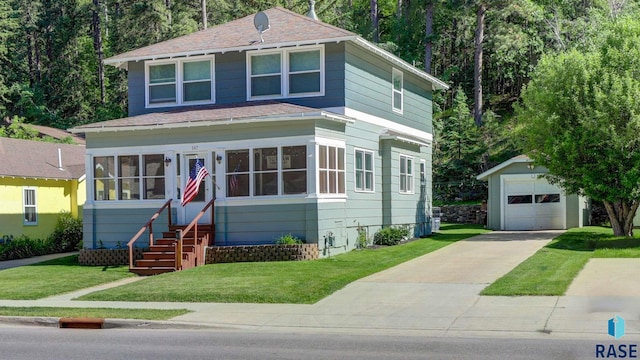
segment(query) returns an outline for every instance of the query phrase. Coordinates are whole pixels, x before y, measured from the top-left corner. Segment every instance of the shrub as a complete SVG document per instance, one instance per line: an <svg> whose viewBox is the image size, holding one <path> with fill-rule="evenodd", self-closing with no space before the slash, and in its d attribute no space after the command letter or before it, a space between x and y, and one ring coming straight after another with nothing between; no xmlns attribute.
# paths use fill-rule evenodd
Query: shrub
<svg viewBox="0 0 640 360"><path fill-rule="evenodd" d="M49 251L49 246L48 242L40 239L32 239L25 235L23 235L12 239L12 241L1 246L0 247L0 260L10 260L26 258L35 256L46 255Z"/></svg>
<svg viewBox="0 0 640 360"><path fill-rule="evenodd" d="M394 245L398 244L401 240L405 239L409 234L408 229L403 227L388 227L380 230L375 233L374 238L374 244L379 245Z"/></svg>
<svg viewBox="0 0 640 360"><path fill-rule="evenodd" d="M282 245L284 245L303 244L303 241L295 236L289 233L290 234L283 235L277 239L276 238L275 244Z"/></svg>
<svg viewBox="0 0 640 360"><path fill-rule="evenodd" d="M368 247L370 244L370 240L368 236L368 232L367 228L360 226L358 226L357 231L358 234L357 239L357 247L358 249L362 249Z"/></svg>
<svg viewBox="0 0 640 360"><path fill-rule="evenodd" d="M53 253L57 253L74 251L82 247L80 243L83 235L82 230L82 220L73 218L71 214L67 212L61 212L58 218L54 232L49 236L50 250Z"/></svg>

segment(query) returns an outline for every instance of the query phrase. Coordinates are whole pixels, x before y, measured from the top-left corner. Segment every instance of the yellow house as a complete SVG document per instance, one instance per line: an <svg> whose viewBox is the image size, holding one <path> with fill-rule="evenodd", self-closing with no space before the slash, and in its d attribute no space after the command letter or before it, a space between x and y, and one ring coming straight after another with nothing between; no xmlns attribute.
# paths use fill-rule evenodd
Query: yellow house
<svg viewBox="0 0 640 360"><path fill-rule="evenodd" d="M9 235L17 236L24 235L34 238L44 238L53 232L59 214L64 211L69 212L76 218L82 214L81 207L86 198L85 169L85 146L79 145L62 144L5 138L0 138L0 236Z"/></svg>

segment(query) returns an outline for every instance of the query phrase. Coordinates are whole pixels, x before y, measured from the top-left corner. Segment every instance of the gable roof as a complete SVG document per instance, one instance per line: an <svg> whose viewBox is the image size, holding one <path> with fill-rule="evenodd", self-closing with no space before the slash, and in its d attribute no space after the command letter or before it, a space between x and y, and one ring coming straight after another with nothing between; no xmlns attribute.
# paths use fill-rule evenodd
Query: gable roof
<svg viewBox="0 0 640 360"><path fill-rule="evenodd" d="M349 123L354 122L353 118L323 110L287 103L272 101L257 101L244 103L177 108L166 112L152 113L82 125L69 130L74 133L79 133L126 130L160 128L166 129L174 128L248 123L253 122L286 121L302 120L316 118L322 118L334 121Z"/></svg>
<svg viewBox="0 0 640 360"><path fill-rule="evenodd" d="M80 179L85 173L85 147L80 145L61 144L36 141L5 138L0 137L0 178L5 177L14 177L48 179L59 179L63 180ZM60 149L62 164L62 169L59 169L59 154L58 149Z"/></svg>
<svg viewBox="0 0 640 360"><path fill-rule="evenodd" d="M417 75L427 81L431 82L433 89L448 89L448 85L436 78L414 67L392 54L381 49L352 32L315 20L280 7L277 7L263 11L269 17L270 29L262 33L263 43L260 35L254 25L254 15L252 15L176 38L133 50L107 58L103 63L126 68L128 61L139 61L210 54L261 49L318 44L332 42L351 41L369 51L373 52L400 67Z"/></svg>
<svg viewBox="0 0 640 360"><path fill-rule="evenodd" d="M515 163L532 163L532 160L528 156L524 155L518 155L500 164L499 164L492 168L487 170L476 177L479 180L487 180L489 176Z"/></svg>

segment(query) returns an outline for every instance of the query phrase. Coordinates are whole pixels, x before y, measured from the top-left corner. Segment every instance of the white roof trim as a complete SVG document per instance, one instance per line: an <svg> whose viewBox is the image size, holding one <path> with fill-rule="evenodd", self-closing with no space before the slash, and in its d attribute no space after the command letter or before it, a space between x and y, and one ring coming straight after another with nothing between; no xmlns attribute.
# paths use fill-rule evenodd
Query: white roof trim
<svg viewBox="0 0 640 360"><path fill-rule="evenodd" d="M486 180L490 175L499 171L515 163L530 163L533 161L529 157L522 155L512 158L480 174L476 178L479 180Z"/></svg>
<svg viewBox="0 0 640 360"><path fill-rule="evenodd" d="M381 56L401 68L410 72L427 81L431 82L433 91L439 89L446 90L450 88L446 83L406 62L398 57L384 50L360 37L356 37L354 40L355 43Z"/></svg>
<svg viewBox="0 0 640 360"><path fill-rule="evenodd" d="M325 110L352 118L358 121L361 121L378 126L382 128L404 134L431 144L433 138L432 134L415 128L400 124L396 122L366 113L346 107L331 107L329 108L325 108Z"/></svg>
<svg viewBox="0 0 640 360"><path fill-rule="evenodd" d="M110 58L103 60L104 64L126 69L129 61L137 61L167 59L200 55L208 55L212 54L239 51L239 52L274 48L294 47L323 44L334 42L352 41L364 48L379 55L399 67L431 83L433 90L446 90L450 88L446 83L406 62L395 55L386 51L371 43L359 36L346 36L342 37L311 40L270 44L258 43L252 45L228 48L206 49L158 55L145 55L114 59Z"/></svg>
<svg viewBox="0 0 640 360"><path fill-rule="evenodd" d="M142 125L136 126L137 125L122 126L86 128L74 128L68 130L73 133L93 133L108 132L129 131L142 130L165 129L173 129L197 127L218 126L224 125L243 124L283 121L308 120L313 118L322 119L343 123L354 123L355 119L346 116L342 116L323 111L317 112L310 112L291 115L278 115L248 118L242 118L238 119L230 118L223 120L193 121L181 122L177 123Z"/></svg>
<svg viewBox="0 0 640 360"><path fill-rule="evenodd" d="M200 55L207 55L219 53L223 54L227 52L239 52L255 50L270 49L277 49L287 47L298 47L302 46L323 44L333 42L353 41L358 37L354 36L343 37L315 40L310 40L294 42L276 43L272 44L258 43L252 45L228 48L207 49L190 51L186 52L172 53L160 55L145 55L114 59L110 58L103 60L104 64L122 68L126 68L127 63L131 61L141 61L150 60L169 59L181 57L186 57Z"/></svg>

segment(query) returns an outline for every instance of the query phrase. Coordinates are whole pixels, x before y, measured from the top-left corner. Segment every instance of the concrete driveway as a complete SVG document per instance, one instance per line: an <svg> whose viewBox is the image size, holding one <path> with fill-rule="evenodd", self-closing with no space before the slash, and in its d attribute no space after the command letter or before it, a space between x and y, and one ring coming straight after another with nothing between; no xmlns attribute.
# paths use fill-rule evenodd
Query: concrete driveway
<svg viewBox="0 0 640 360"><path fill-rule="evenodd" d="M528 299L524 304L520 298L507 298L507 304L498 304L495 297L483 302L478 294L482 289L509 271L561 233L561 231L540 231L536 232L493 232L457 242L441 249L352 283L341 290L313 305L214 304L195 313L179 316L176 320L191 322L204 321L229 325L238 325L265 328L308 328L367 333L376 332L418 332L422 334L441 335L455 333L483 333L503 330L528 333L544 329L549 313L554 307L557 298ZM514 312L527 315L522 319L503 327ZM539 310L539 305L547 308L543 315Z"/></svg>

